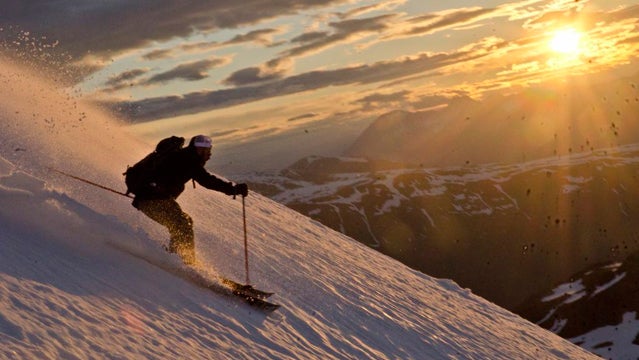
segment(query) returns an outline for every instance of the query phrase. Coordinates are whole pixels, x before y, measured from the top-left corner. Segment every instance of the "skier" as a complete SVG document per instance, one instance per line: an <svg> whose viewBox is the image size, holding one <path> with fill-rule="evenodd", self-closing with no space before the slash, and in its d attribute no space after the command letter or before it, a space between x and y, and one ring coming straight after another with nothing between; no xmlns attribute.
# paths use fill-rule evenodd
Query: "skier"
<svg viewBox="0 0 639 360"><path fill-rule="evenodd" d="M170 234L169 252L177 253L187 265L195 264L195 248L192 218L181 209L175 199L184 191L186 182L192 180L209 189L218 191L228 195L240 195L244 197L248 196L248 187L246 183L235 184L222 180L211 174L204 167L205 163L210 159L212 143L210 136L198 135L192 138L188 146L167 154L153 171L152 180L147 182L140 190L136 191L132 205L153 220L167 228Z"/></svg>

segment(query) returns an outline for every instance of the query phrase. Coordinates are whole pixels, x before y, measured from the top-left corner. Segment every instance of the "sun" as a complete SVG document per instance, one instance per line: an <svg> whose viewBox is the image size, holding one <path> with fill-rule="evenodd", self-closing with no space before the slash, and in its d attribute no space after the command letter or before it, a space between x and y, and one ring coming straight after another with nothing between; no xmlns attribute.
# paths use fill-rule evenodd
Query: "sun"
<svg viewBox="0 0 639 360"><path fill-rule="evenodd" d="M550 40L549 46L551 50L559 53L566 54L575 55L579 53L580 46L580 42L582 34L578 31L573 28L566 28L555 31Z"/></svg>

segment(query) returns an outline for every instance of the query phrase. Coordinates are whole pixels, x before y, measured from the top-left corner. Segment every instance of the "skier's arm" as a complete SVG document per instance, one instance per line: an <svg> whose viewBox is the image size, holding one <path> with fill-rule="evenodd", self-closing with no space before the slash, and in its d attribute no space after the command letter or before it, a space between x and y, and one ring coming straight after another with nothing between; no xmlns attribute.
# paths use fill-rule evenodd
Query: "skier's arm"
<svg viewBox="0 0 639 360"><path fill-rule="evenodd" d="M194 180L201 185L209 189L219 191L227 195L240 195L244 197L248 195L248 185L243 183L234 185L232 182L228 182L218 178L215 176L209 173L202 167L195 173Z"/></svg>
<svg viewBox="0 0 639 360"><path fill-rule="evenodd" d="M232 182L228 182L221 179L209 173L201 166L194 175L194 180L199 184L208 189L215 190L223 193L227 195L236 195L235 187Z"/></svg>

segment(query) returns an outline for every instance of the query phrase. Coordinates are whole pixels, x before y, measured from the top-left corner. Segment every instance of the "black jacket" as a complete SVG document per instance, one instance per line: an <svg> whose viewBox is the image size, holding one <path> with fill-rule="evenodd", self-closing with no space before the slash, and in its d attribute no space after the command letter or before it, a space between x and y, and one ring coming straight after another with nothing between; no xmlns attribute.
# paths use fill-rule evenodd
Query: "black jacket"
<svg viewBox="0 0 639 360"><path fill-rule="evenodd" d="M194 180L203 187L230 195L235 195L233 183L222 180L211 174L204 167L204 162L197 153L195 147L189 146L168 155L157 168L154 180L145 190L136 195L136 200L167 199L175 199L184 191L186 183L190 180Z"/></svg>

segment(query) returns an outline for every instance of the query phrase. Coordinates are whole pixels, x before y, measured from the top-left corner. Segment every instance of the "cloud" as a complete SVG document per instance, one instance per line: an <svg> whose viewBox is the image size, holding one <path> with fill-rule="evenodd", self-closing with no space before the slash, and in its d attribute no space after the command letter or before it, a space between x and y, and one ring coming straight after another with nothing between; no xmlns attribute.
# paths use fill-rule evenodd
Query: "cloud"
<svg viewBox="0 0 639 360"><path fill-rule="evenodd" d="M278 71L274 71L271 69L266 70L258 67L250 67L237 71L233 73L226 79L222 82L227 85L240 86L261 83L282 78L283 72Z"/></svg>
<svg viewBox="0 0 639 360"><path fill-rule="evenodd" d="M241 86L254 84L284 76L287 70L287 66L293 63L294 59L300 57L315 53L340 43L344 43L353 41L369 34L385 31L389 26L389 22L397 16L393 14L388 14L362 19L352 19L329 23L329 26L333 28L333 32L325 31L313 31L304 33L290 40L290 44L296 45L281 53L278 57L271 60L262 66L249 68L240 70L230 75L224 82L228 85Z"/></svg>
<svg viewBox="0 0 639 360"><path fill-rule="evenodd" d="M631 37L629 37L618 42L620 44L630 44L632 45L639 44L639 35Z"/></svg>
<svg viewBox="0 0 639 360"><path fill-rule="evenodd" d="M269 46L273 44L272 36L280 32L280 29L267 28L265 29L255 30L245 34L241 34L237 35L231 39L223 43L223 45L231 45L251 42L252 43L260 44L265 46Z"/></svg>
<svg viewBox="0 0 639 360"><path fill-rule="evenodd" d="M224 65L230 62L230 59L226 58L215 58L211 59L207 59L188 63L179 65L170 70L153 76L145 81L144 80L144 85L149 85L168 82L174 80L180 79L188 81L195 81L204 79L208 77L208 70L212 69L212 68Z"/></svg>
<svg viewBox="0 0 639 360"><path fill-rule="evenodd" d="M184 53L197 53L210 51L227 46L237 45L247 43L252 43L267 47L279 44L273 41L273 36L281 32L281 29L271 28L267 28L251 31L245 34L239 34L228 40L223 42L213 41L207 41L191 43L185 43L173 48L152 50L141 57L146 60L155 60L171 58Z"/></svg>
<svg viewBox="0 0 639 360"><path fill-rule="evenodd" d="M315 32L303 35L293 39L292 42L301 44L284 52L280 57L296 57L301 56L321 50L338 43L346 42L367 34L382 32L390 26L389 23L398 16L394 14L387 14L374 17L359 19L352 19L336 22L328 23L334 29L334 33L324 32Z"/></svg>
<svg viewBox="0 0 639 360"><path fill-rule="evenodd" d="M322 41L329 36L329 31L309 31L311 32L306 32L302 34L291 39L289 43L298 44L302 44L313 43Z"/></svg>
<svg viewBox="0 0 639 360"><path fill-rule="evenodd" d="M433 95L423 96L418 99L412 103L415 109L422 110L435 108L443 105L447 105L454 101L459 101L461 98L465 101L472 101L470 97L465 93L461 91L454 91L450 93L445 95Z"/></svg>
<svg viewBox="0 0 639 360"><path fill-rule="evenodd" d="M474 8L468 9L457 9L453 11L439 14L427 14L427 15L414 18L408 20L407 23L421 23L418 25L410 26L405 30L389 38L399 37L421 35L433 33L444 29L451 28L467 24L487 16L496 11L496 9Z"/></svg>
<svg viewBox="0 0 639 360"><path fill-rule="evenodd" d="M406 90L390 93L377 93L365 96L365 97L355 100L354 103L360 105L362 110L369 111L373 109L380 108L387 108L391 107L394 108L398 107L400 108L404 105L408 103L408 97L411 93L410 91Z"/></svg>
<svg viewBox="0 0 639 360"><path fill-rule="evenodd" d="M348 17L376 10L395 7L406 2L402 0L391 1L358 8L343 14L338 14L343 20L329 23L330 30L314 30L303 33L291 39L289 43L292 47L282 52L278 56L260 66L255 66L237 71L224 80L224 84L234 86L256 85L265 81L269 81L279 77L283 78L292 66L286 66L294 63L295 59L315 54L340 44L353 43L367 36L375 35L374 43L404 37L422 36L446 29L470 24L497 14L502 16L508 7L496 9L486 9L478 7L457 9L443 12L426 14L401 20L402 14L385 14L371 17L352 19Z"/></svg>
<svg viewBox="0 0 639 360"><path fill-rule="evenodd" d="M449 54L430 54L426 53L389 61L385 61L331 70L318 70L287 77L256 85L221 90L196 92L183 95L146 99L138 101L113 104L111 106L121 110L130 119L136 121L142 121L195 113L227 107L249 102L334 86L370 84L397 79L418 73L422 74L452 64L481 56L476 54L464 52L458 52Z"/></svg>
<svg viewBox="0 0 639 360"><path fill-rule="evenodd" d="M145 69L134 69L109 78L104 84L108 87L104 90L110 92L119 90L129 86L137 85L139 81L137 79L147 73L148 73L149 69L143 68Z"/></svg>
<svg viewBox="0 0 639 360"><path fill-rule="evenodd" d="M386 0L388 1L383 1L370 5L359 7L343 13L339 13L338 16L344 19L352 18L363 14L375 11L384 10L391 10L397 7L397 6L405 4L409 0Z"/></svg>
<svg viewBox="0 0 639 360"><path fill-rule="evenodd" d="M352 103L360 106L357 110L360 112L371 112L377 110L387 110L388 108L410 110L410 111L427 110L446 106L461 99L470 100L470 98L466 92L457 90L435 94L422 95L417 91L402 90L390 93L380 92L371 94L356 100Z"/></svg>
<svg viewBox="0 0 639 360"><path fill-rule="evenodd" d="M221 83L229 88L110 104L139 121L193 113L329 87L380 83L381 93L399 96L402 92L388 94L390 82L404 81L437 75L448 84L453 84L452 77L465 77L470 90L486 84L493 86L498 81L508 84L506 77L517 75L517 65L540 63L544 60L539 54L521 55L538 44L537 31L560 19L586 22L591 32L602 31L600 24L622 23L626 26L638 17L639 6L620 7L610 12L575 15L588 1L557 1L531 0L513 1L490 9L475 7L409 16L403 13L393 13L371 16L375 12L395 9L407 0L367 1L341 0L254 0L232 1L171 0L101 1L71 0L0 0L0 25L17 25L37 36L43 35L58 48L68 51L76 60L84 58L89 54L99 60L125 53L137 54L136 49L145 46L168 46L197 33L200 40L220 29L236 30L250 25L251 30L262 22L286 15L303 13L310 17L322 15L328 20L317 27L301 24L307 31L291 38L286 43L275 42L274 38L288 30L294 31L298 26L265 28L248 31L222 40L181 43L170 49L157 49L141 55L144 60L174 58L179 61L184 53L203 53L224 46L247 44L269 47L286 44L285 48L261 64L252 64L250 59ZM306 72L293 75L295 61L340 45L359 50L361 43L377 44L397 38L417 37L451 29L459 30L482 25L497 17L508 18L508 29L519 33L506 36L522 40L500 41L493 44L478 42L447 53L421 53L369 63ZM230 58L213 58L179 65L156 74L145 68L134 69L112 77L106 83L111 91L133 85L149 85L177 80L195 81L206 78L211 69L228 64ZM354 9L342 13L318 14L311 10L346 5ZM630 47L637 43L636 26L633 33L617 38L615 43ZM476 87L473 78L503 74L503 78L486 80ZM362 104L374 104L375 97L360 99ZM465 62L482 58L483 64ZM0 33L0 43L7 34ZM468 66L476 66L472 74Z"/></svg>
<svg viewBox="0 0 639 360"><path fill-rule="evenodd" d="M210 69L228 64L232 60L229 58L214 58L204 60L186 63L177 66L170 70L157 74L146 79L139 79L143 76L149 73L150 69L147 68L133 69L111 77L104 83L105 87L101 90L108 93L132 86L149 86L161 83L164 83L176 80L195 81L201 80L209 77L208 72Z"/></svg>
<svg viewBox="0 0 639 360"><path fill-rule="evenodd" d="M78 59L89 53L101 56L111 56L155 42L162 42L179 37L185 37L196 32L208 32L219 29L234 28L255 24L264 20L321 6L331 6L350 2L350 0L277 0L208 1L192 0L176 1L172 0L100 1L72 0L59 1L41 0L0 0L0 24L19 26L32 33L58 40L65 51Z"/></svg>
<svg viewBox="0 0 639 360"><path fill-rule="evenodd" d="M173 53L172 49L158 49L149 52L143 55L142 56L143 59L148 60L157 60L161 59L170 58L171 57Z"/></svg>

